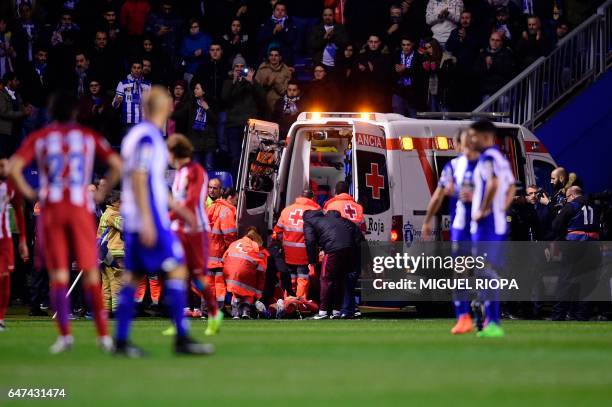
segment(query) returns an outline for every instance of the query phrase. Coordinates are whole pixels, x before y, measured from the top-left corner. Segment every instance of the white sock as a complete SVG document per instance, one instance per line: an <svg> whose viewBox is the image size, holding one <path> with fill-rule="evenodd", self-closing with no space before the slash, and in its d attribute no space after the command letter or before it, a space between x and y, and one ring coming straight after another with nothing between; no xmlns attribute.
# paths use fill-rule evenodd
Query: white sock
<svg viewBox="0 0 612 407"><path fill-rule="evenodd" d="M332 313L333 316L340 316L341 314L339 310L333 310Z"/></svg>
<svg viewBox="0 0 612 407"><path fill-rule="evenodd" d="M320 310L319 313L320 316L325 316L327 315L327 311L324 311Z"/></svg>

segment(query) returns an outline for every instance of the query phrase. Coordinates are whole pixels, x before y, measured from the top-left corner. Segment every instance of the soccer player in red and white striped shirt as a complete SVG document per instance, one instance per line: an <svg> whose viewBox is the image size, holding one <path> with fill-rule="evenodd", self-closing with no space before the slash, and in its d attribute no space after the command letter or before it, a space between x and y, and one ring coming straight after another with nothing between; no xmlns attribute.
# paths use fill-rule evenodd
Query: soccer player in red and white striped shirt
<svg viewBox="0 0 612 407"><path fill-rule="evenodd" d="M84 274L84 289L93 313L98 336L98 345L105 351L112 350L112 341L107 330L107 319L101 296L100 277L97 266L96 243L96 229L94 213L94 200L87 188L91 181L96 158L108 165L107 183L103 183L96 193L95 200L99 203L118 180L121 168L121 161L103 138L87 128L78 125L74 122L76 115L76 99L68 93L53 94L49 109L50 115L54 121L44 128L31 134L11 159L9 166L9 174L18 190L29 200L39 199L41 207L43 246L44 256L50 275L51 299L55 309L60 336L50 350L54 354L71 349L73 342L68 319L69 307L67 295L70 261L73 257ZM23 168L34 160L38 164L40 190L35 192L22 175Z"/></svg>
<svg viewBox="0 0 612 407"><path fill-rule="evenodd" d="M210 228L205 208L208 181L206 172L200 164L192 160L193 147L191 143L183 134L173 134L168 139L169 161L172 166L177 169L172 187L172 193L175 205L194 214L196 220L193 226L187 225L183 218L173 211L171 212L172 228L177 234L184 248L188 269L208 307L208 324L205 335L215 335L218 331L224 314L218 311L216 298L210 280L206 281L208 257L208 234Z"/></svg>
<svg viewBox="0 0 612 407"><path fill-rule="evenodd" d="M0 159L0 332L5 330L4 316L8 308L10 297L10 275L14 268L14 262L13 243L10 224L9 213L9 204L13 207L20 238L19 245L19 251L23 260L26 262L29 256L26 242L25 223L22 208L22 200L19 194L17 194L12 185L6 179L7 175L8 159Z"/></svg>

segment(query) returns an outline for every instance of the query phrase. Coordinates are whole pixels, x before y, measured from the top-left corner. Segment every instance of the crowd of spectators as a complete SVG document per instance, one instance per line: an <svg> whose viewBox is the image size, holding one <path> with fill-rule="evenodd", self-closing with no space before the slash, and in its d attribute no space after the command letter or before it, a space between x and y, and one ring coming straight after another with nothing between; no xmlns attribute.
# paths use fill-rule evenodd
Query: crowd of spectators
<svg viewBox="0 0 612 407"><path fill-rule="evenodd" d="M185 134L194 146L194 159L209 169L226 167L234 171L240 160L243 128L248 118L261 118L278 122L283 137L301 110L394 112L414 117L417 111L469 111L496 92L517 73L551 51L557 42L588 16L601 1L589 0L127 0L8 0L0 3L0 155L10 157L26 134L47 124L47 96L57 89L69 90L80 98L78 120L103 134L116 147L129 129L142 120L141 102L143 94L154 84L166 85L174 98L174 112L164 131ZM515 216L514 240L553 240L554 196L550 197L532 186L527 188L527 200L532 207L525 217ZM18 280L15 285L31 289L32 316L42 312L36 307L45 302L46 273L36 273L28 284ZM159 301L159 283L148 281L152 303ZM148 284L141 283L138 296L141 302ZM560 197L568 180L559 181ZM16 292L21 299L27 296L23 289Z"/></svg>
<svg viewBox="0 0 612 407"><path fill-rule="evenodd" d="M598 1L573 0L245 0L9 0L0 5L0 75L4 83L0 99L0 149L5 156L13 152L25 134L46 124L46 97L57 88L68 89L81 98L79 120L101 132L117 147L126 131L141 120L141 97L153 83L167 86L175 98L175 113L166 131L186 133L196 147L196 158L209 169L238 161L243 127L248 118L255 117L277 121L284 133L300 111L309 110L394 112L414 116L416 111L470 111L537 58L547 54L558 40L592 12Z"/></svg>

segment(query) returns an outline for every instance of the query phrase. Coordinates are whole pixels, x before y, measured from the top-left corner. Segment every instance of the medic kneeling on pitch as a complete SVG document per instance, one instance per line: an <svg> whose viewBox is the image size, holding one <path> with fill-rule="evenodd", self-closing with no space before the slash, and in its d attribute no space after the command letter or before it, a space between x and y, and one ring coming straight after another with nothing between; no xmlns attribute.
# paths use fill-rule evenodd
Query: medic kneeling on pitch
<svg viewBox="0 0 612 407"><path fill-rule="evenodd" d="M251 319L251 308L257 300L261 298L265 282L265 274L268 256L268 252L263 247L263 242L255 227L251 227L243 237L230 245L223 257L223 271L228 292L232 293L232 315L234 319Z"/></svg>

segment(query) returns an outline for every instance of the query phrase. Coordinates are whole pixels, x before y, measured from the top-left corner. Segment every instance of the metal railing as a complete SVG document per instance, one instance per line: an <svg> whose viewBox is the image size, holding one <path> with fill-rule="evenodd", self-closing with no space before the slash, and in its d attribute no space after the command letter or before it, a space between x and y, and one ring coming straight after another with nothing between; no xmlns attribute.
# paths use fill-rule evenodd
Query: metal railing
<svg viewBox="0 0 612 407"><path fill-rule="evenodd" d="M524 125L532 130L556 103L587 82L595 79L609 68L612 61L612 0L608 0L589 18L559 42L556 47L548 56L539 58L512 80L474 110L474 112L509 112L507 121Z"/></svg>

